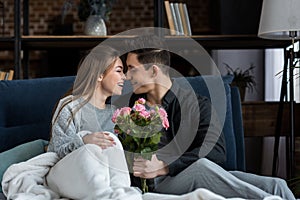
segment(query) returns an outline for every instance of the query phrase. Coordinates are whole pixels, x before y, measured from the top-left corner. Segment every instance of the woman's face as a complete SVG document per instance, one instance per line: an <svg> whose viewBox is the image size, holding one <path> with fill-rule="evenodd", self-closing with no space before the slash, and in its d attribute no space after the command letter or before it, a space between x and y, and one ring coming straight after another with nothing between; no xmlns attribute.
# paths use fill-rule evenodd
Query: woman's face
<svg viewBox="0 0 300 200"><path fill-rule="evenodd" d="M105 74L102 80L101 84L103 91L109 95L109 96L114 94L115 95L121 95L123 86L124 85L125 75L123 71L123 64L120 58L117 58L113 65Z"/></svg>

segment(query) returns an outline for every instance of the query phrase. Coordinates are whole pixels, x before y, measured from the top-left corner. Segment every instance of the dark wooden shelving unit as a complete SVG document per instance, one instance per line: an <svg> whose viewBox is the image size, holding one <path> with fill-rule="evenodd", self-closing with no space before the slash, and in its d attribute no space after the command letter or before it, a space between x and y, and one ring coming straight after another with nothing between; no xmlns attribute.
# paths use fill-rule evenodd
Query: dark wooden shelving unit
<svg viewBox="0 0 300 200"><path fill-rule="evenodd" d="M199 36L193 36L189 37L179 36L165 36L166 40L170 42L170 41L177 45L183 45L187 39L192 39L196 41L200 44L206 49L244 49L277 48L283 48L290 44L288 41L284 41L276 40L278 41L267 40L261 39L254 35L203 35ZM21 40L22 44L22 49L36 49L63 48L91 48L103 41L109 39L116 40L116 42L122 41L128 38L135 37L133 36L123 37L103 36L105 37L91 36L52 36L44 35L46 36L39 35L41 36L22 36Z"/></svg>
<svg viewBox="0 0 300 200"><path fill-rule="evenodd" d="M245 137L263 137L274 136L276 129L277 111L278 113L279 102L252 102L242 102L242 109L243 119L244 133ZM287 102L284 106L282 121L281 136L289 136L289 106ZM295 107L295 115L296 117L295 121L299 122L300 118L300 104L296 102ZM295 127L295 131L296 137L300 137L300 124L296 122Z"/></svg>
<svg viewBox="0 0 300 200"><path fill-rule="evenodd" d="M29 51L34 50L46 50L58 48L78 48L83 50L91 48L108 38L112 38L112 36L99 37L79 35L75 36L63 36L41 35L29 35L29 23L28 19L29 13L29 0L23 0L22 12L21 11L21 0L14 0L14 12L15 34L13 38L1 38L0 41L1 46L0 47L1 50L5 49L14 50L15 74L16 78L28 78L28 73ZM218 49L247 49L282 48L290 44L286 41L266 40L258 38L256 35L195 35L191 37L207 50ZM164 4L163 0L154 0L154 22L154 27L164 27ZM175 45L183 45L188 38L181 36L165 36L168 41ZM21 35L21 21L22 17L20 13L23 13L23 35ZM20 72L22 63L24 65L23 69L24 69L23 77L20 77ZM114 37L113 40L118 41L125 39L125 37ZM23 60L21 63L21 50L23 50Z"/></svg>
<svg viewBox="0 0 300 200"><path fill-rule="evenodd" d="M12 37L1 37L0 40L0 49L3 50L14 50L14 38Z"/></svg>

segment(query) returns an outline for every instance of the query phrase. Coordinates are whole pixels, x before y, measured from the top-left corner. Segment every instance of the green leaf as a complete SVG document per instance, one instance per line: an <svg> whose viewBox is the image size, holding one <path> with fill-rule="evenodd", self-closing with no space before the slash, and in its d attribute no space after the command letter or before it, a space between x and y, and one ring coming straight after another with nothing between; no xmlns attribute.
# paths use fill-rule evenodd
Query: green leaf
<svg viewBox="0 0 300 200"><path fill-rule="evenodd" d="M162 135L160 131L159 133L158 133L151 137L151 143L156 144L158 144L160 141L161 135Z"/></svg>
<svg viewBox="0 0 300 200"><path fill-rule="evenodd" d="M141 153L141 155L144 159L151 160L153 150L151 148L147 147L143 149L142 149L140 153Z"/></svg>

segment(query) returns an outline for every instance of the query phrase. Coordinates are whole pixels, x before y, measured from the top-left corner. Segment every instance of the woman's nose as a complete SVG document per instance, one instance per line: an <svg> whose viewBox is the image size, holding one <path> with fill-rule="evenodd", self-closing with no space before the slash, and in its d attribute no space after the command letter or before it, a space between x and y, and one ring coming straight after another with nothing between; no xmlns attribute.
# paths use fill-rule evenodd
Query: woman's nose
<svg viewBox="0 0 300 200"><path fill-rule="evenodd" d="M128 71L125 75L126 80L130 80L131 78L130 73Z"/></svg>
<svg viewBox="0 0 300 200"><path fill-rule="evenodd" d="M127 79L126 74L123 74L122 79L125 80Z"/></svg>

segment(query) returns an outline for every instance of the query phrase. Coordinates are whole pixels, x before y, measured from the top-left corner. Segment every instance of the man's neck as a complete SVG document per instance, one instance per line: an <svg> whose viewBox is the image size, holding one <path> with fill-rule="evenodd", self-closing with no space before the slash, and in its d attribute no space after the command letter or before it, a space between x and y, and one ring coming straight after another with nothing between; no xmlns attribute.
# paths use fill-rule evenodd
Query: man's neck
<svg viewBox="0 0 300 200"><path fill-rule="evenodd" d="M171 87L172 85L172 81L168 78L169 79L164 79L164 81L160 81L160 83L156 83L153 89L148 93L147 94L147 101L149 105L149 106L157 104L161 104L162 102L162 100L165 95Z"/></svg>

